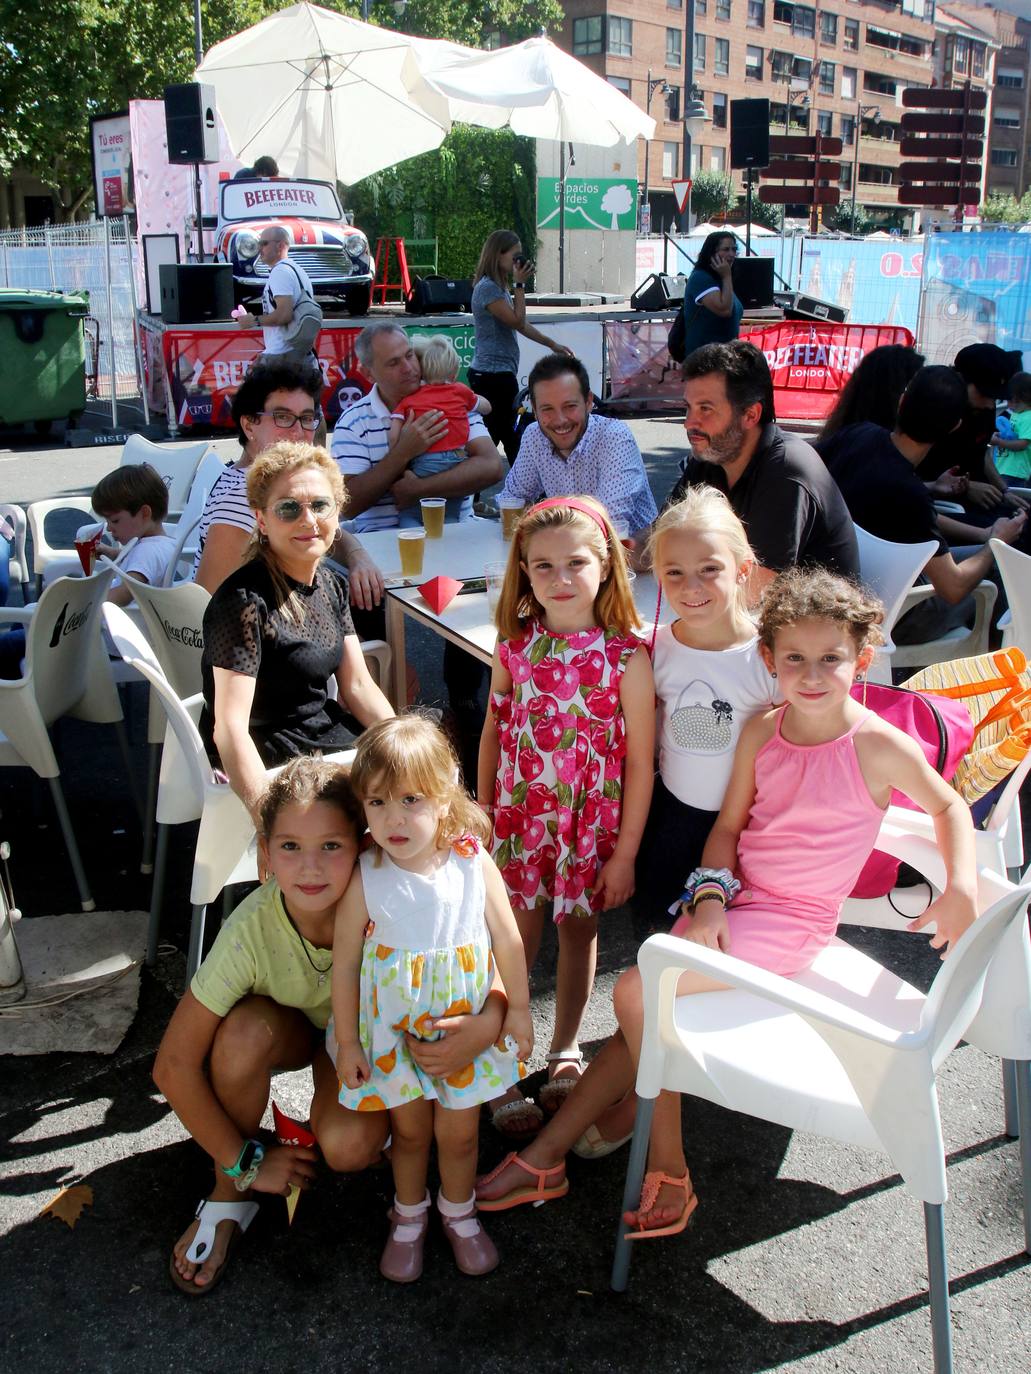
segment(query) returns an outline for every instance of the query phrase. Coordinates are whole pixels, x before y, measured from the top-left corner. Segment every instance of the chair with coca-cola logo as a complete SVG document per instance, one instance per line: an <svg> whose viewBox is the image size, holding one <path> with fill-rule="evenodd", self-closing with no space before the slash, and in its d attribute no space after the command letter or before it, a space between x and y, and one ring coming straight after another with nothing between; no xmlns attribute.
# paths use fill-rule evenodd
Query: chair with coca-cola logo
<svg viewBox="0 0 1031 1374"><path fill-rule="evenodd" d="M0 624L24 626L27 637L23 676L13 680L0 680L0 767L28 767L48 783L79 892L82 909L89 912L95 908L78 849L60 779L61 770L48 729L61 716L116 725L125 755L128 751L120 702L102 643L100 610L114 574L108 567L87 578L59 578L49 585L36 604L18 608L0 608Z"/></svg>

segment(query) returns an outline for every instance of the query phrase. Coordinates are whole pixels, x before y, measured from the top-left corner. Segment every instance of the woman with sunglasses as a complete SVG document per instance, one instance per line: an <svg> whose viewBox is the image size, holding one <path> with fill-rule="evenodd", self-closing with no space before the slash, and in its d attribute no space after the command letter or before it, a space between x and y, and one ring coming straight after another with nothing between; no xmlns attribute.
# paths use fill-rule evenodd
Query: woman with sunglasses
<svg viewBox="0 0 1031 1374"><path fill-rule="evenodd" d="M204 614L203 705L200 728L213 762L224 770L233 788L253 814L267 782L266 770L301 754L336 752L354 742L343 707L364 726L393 715L391 706L370 677L350 615L346 583L322 561L332 544L346 496L338 466L325 450L303 443L279 442L255 458L247 473L247 495L256 526L243 564L220 584ZM327 680L336 678L340 703L328 698Z"/></svg>

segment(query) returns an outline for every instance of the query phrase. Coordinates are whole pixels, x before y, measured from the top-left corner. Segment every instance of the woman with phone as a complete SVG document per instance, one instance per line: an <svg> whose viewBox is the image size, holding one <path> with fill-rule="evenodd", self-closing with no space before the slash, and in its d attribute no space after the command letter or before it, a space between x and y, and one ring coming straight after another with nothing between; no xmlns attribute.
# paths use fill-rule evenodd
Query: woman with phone
<svg viewBox="0 0 1031 1374"><path fill-rule="evenodd" d="M738 337L743 306L733 291L731 273L737 254L737 241L734 235L725 231L716 231L705 238L686 286L683 305L684 325L684 358L703 345L719 342L730 342Z"/></svg>
<svg viewBox="0 0 1031 1374"><path fill-rule="evenodd" d="M490 402L492 410L485 420L489 434L496 445L503 445L510 465L518 453L519 439L515 429L515 402L519 389L519 333L552 351L571 355L571 351L534 328L526 319L525 285L535 266L523 253L519 236L510 230L496 230L489 235L482 249L473 280L472 309L475 327L475 348L473 361L468 370L468 381L472 390Z"/></svg>

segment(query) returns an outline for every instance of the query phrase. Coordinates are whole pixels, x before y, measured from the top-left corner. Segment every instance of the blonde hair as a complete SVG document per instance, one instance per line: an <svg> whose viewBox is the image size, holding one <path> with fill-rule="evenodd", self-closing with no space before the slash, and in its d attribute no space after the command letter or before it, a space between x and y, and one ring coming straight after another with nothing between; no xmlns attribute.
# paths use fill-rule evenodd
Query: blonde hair
<svg viewBox="0 0 1031 1374"><path fill-rule="evenodd" d="M485 240L473 277L474 286L483 276L491 279L504 289L507 285L506 276L502 271L498 261L501 255L517 245L520 241L519 237L513 230L494 230Z"/></svg>
<svg viewBox="0 0 1031 1374"><path fill-rule="evenodd" d="M844 627L852 638L859 653L868 646L884 643L884 637L879 627L884 619L884 607L875 595L863 586L818 567L804 569L792 568L779 574L765 590L760 609L758 626L761 643L770 651L774 650L777 632L805 620L828 620Z"/></svg>
<svg viewBox="0 0 1031 1374"><path fill-rule="evenodd" d="M526 619L543 617L544 612L534 595L525 567L530 539L543 530L569 528L581 535L598 558L605 571L595 603L595 615L600 627L628 634L641 625L627 573L625 552L601 503L588 496L569 498L588 506L596 512L604 528L604 534L596 521L583 511L571 505L532 507L519 520L512 541L506 572L495 615L498 633L507 640L521 636Z"/></svg>
<svg viewBox="0 0 1031 1374"><path fill-rule="evenodd" d="M338 465L325 449L301 442L278 441L258 455L247 470L246 488L248 502L253 510L264 512L268 507L273 486L283 477L307 470L318 470L326 477L339 516L346 507L347 493ZM301 622L303 609L297 594L288 581L256 524L244 553L243 562L259 559L265 564L273 584L278 606L290 620L297 624Z"/></svg>
<svg viewBox="0 0 1031 1374"><path fill-rule="evenodd" d="M412 792L446 805L446 810L438 826L435 845L442 849L465 833L474 833L485 845L490 843L491 825L486 815L468 795L461 783L458 762L447 738L431 718L418 710L408 710L400 715L376 723L359 736L350 776L351 784L362 803L373 793L394 797Z"/></svg>
<svg viewBox="0 0 1031 1374"><path fill-rule="evenodd" d="M645 548L645 563L655 568L662 540L668 535L683 532L698 532L718 535L726 541L734 561L735 571L739 571L746 562L757 562L743 525L724 493L706 484L689 488L681 500L666 507L655 522ZM739 619L750 624L747 578L736 585L735 610Z"/></svg>
<svg viewBox="0 0 1031 1374"><path fill-rule="evenodd" d="M449 338L441 334L430 336L416 336L413 340L413 348L420 360L423 380L430 383L443 383L455 381L461 365L461 360Z"/></svg>
<svg viewBox="0 0 1031 1374"><path fill-rule="evenodd" d="M363 810L351 784L348 766L327 762L318 753L296 757L270 780L259 802L260 833L266 841L270 838L276 821L282 811L289 805L310 805L319 801L334 806L341 812L357 837L365 830Z"/></svg>

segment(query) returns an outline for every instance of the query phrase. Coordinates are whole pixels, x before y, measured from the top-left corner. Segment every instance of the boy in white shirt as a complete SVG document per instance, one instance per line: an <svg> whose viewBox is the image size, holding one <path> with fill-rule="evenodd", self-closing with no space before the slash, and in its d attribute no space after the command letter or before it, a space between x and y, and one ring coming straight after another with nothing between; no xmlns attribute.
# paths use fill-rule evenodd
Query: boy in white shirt
<svg viewBox="0 0 1031 1374"><path fill-rule="evenodd" d="M91 503L97 514L106 520L109 532L122 548L134 538L138 541L120 566L120 570L150 585L161 585L175 549L175 540L166 534L162 522L168 511L168 492L163 480L154 468L147 464L121 466L102 478L92 492ZM106 599L120 606L127 606L134 600L131 591L121 579L115 579ZM119 547L101 546L99 551L112 558L118 557Z"/></svg>

